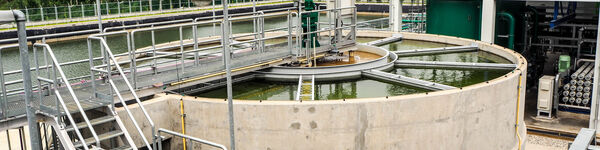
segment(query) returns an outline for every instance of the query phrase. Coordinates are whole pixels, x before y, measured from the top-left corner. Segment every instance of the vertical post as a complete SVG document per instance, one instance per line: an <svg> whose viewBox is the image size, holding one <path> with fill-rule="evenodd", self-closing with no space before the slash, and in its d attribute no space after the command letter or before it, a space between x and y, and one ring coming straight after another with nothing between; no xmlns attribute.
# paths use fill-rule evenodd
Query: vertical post
<svg viewBox="0 0 600 150"><path fill-rule="evenodd" d="M252 6L253 11L253 15L256 15L256 0L252 0L253 8ZM254 31L253 29L254 33L256 33L257 24L256 23L256 18L253 18L253 25Z"/></svg>
<svg viewBox="0 0 600 150"><path fill-rule="evenodd" d="M185 73L185 55L184 50L183 33L183 29L181 28L184 28L180 26L179 29L180 46L181 60L181 71L182 69L181 74L184 75ZM178 81L181 81L179 77Z"/></svg>
<svg viewBox="0 0 600 150"><path fill-rule="evenodd" d="M174 9L173 8L172 0L169 0L170 4L170 9Z"/></svg>
<svg viewBox="0 0 600 150"><path fill-rule="evenodd" d="M153 11L152 5L153 7L152 2L152 0L148 0L149 4L149 11Z"/></svg>
<svg viewBox="0 0 600 150"><path fill-rule="evenodd" d="M593 73L595 74L593 78L593 87L597 87L592 89L591 110L590 115L589 128L594 129L598 129L598 106L599 89L597 88L600 82L600 53L600 32L598 32L597 35L596 50L596 54L594 64L594 68ZM598 22L598 27L600 27L600 19ZM600 12L600 8L598 11Z"/></svg>
<svg viewBox="0 0 600 150"><path fill-rule="evenodd" d="M68 6L69 20L72 21L72 14L71 7L72 7L70 3L69 2Z"/></svg>
<svg viewBox="0 0 600 150"><path fill-rule="evenodd" d="M26 14L25 12L26 16L27 22L30 22L29 15L30 17L28 10L28 9L26 6L25 8Z"/></svg>
<svg viewBox="0 0 600 150"><path fill-rule="evenodd" d="M192 29L194 41L194 47L193 45L194 51L198 49L198 47L197 26L198 25L194 24ZM198 58L199 60L198 52L194 52L194 63L197 67L199 63ZM196 21L194 18L193 22L195 23Z"/></svg>
<svg viewBox="0 0 600 150"><path fill-rule="evenodd" d="M101 5L100 0L96 0L96 5L98 21L98 25L99 33L103 33L102 26L101 8Z"/></svg>
<svg viewBox="0 0 600 150"><path fill-rule="evenodd" d="M109 15L110 14L109 9L110 11L109 6L109 2L107 2L105 3L106 9L106 15Z"/></svg>
<svg viewBox="0 0 600 150"><path fill-rule="evenodd" d="M155 34L155 30L151 30L151 34L152 46L153 57L157 57L156 56L156 51ZM153 61L153 66L152 66L154 74L156 75L157 73L157 62L156 58L154 58ZM154 25L150 26L153 27L154 27ZM132 56L135 57L135 55Z"/></svg>
<svg viewBox="0 0 600 150"><path fill-rule="evenodd" d="M212 8L213 20L217 19L215 18L216 14L215 9L215 0L212 0ZM217 36L216 35L216 25L217 24L213 23L213 35Z"/></svg>
<svg viewBox="0 0 600 150"><path fill-rule="evenodd" d="M232 87L231 68L230 64L231 54L229 47L229 36L230 32L229 27L228 4L228 0L224 0L222 1L223 9L223 25L222 23L223 30L223 34L222 39L223 49L224 63L226 70L226 75L227 95L228 109L229 121L230 143L230 148L231 150L235 150L234 117L232 97Z"/></svg>
<svg viewBox="0 0 600 150"><path fill-rule="evenodd" d="M85 11L84 4L81 4L81 6L82 18L86 17L85 16Z"/></svg>
<svg viewBox="0 0 600 150"><path fill-rule="evenodd" d="M287 21L288 23L288 35L287 40L288 44L288 48L290 52L291 55L293 53L292 42L292 15L289 9L288 11Z"/></svg>
<svg viewBox="0 0 600 150"><path fill-rule="evenodd" d="M163 3L162 5L162 0L159 0L159 9L161 13L163 11L162 7Z"/></svg>
<svg viewBox="0 0 600 150"><path fill-rule="evenodd" d="M43 8L40 4L40 9L41 21L42 21L46 20L44 18L44 13Z"/></svg>
<svg viewBox="0 0 600 150"><path fill-rule="evenodd" d="M129 13L132 13L132 9L131 0L128 1L129 9Z"/></svg>
<svg viewBox="0 0 600 150"><path fill-rule="evenodd" d="M118 15L120 18L121 16L121 10L120 3L122 2L118 1L117 1Z"/></svg>
<svg viewBox="0 0 600 150"><path fill-rule="evenodd" d="M58 20L59 19L58 16L57 6L55 5L54 4L55 16L55 20Z"/></svg>
<svg viewBox="0 0 600 150"><path fill-rule="evenodd" d="M30 67L29 60L29 56L27 40L26 27L25 23L26 19L24 14L18 10L12 10L15 17L15 21L17 22L17 29L19 46L21 63L22 67L23 85L25 96L26 112L27 116L30 138L30 147L33 149L41 149L40 135L39 128L35 114L35 110L34 105L32 102L32 83Z"/></svg>
<svg viewBox="0 0 600 150"><path fill-rule="evenodd" d="M495 4L496 0L483 0L482 7L482 11L481 34L481 38L480 36L481 41L489 43L493 43L494 41L495 20L496 14L496 8Z"/></svg>
<svg viewBox="0 0 600 150"><path fill-rule="evenodd" d="M182 5L182 1L180 0L179 1L179 8L183 8Z"/></svg>
<svg viewBox="0 0 600 150"><path fill-rule="evenodd" d="M141 13L143 10L142 4L142 0L137 1L139 2L139 7Z"/></svg>
<svg viewBox="0 0 600 150"><path fill-rule="evenodd" d="M391 0L390 2L390 6L389 25L391 29L391 31L396 32L401 32L402 30L402 0Z"/></svg>

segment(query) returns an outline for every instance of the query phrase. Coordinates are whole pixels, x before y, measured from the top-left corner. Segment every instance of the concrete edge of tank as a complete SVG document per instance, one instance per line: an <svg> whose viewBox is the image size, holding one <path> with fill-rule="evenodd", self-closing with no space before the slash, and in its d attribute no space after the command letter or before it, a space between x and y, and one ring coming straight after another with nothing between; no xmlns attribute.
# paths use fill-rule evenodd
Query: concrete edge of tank
<svg viewBox="0 0 600 150"><path fill-rule="evenodd" d="M236 100L234 108L236 131L236 143L238 149L487 149L491 148L502 149L517 149L519 141L517 135L521 136L521 148L525 147L526 128L523 122L526 67L527 63L523 57L513 51L500 46L473 40L439 35L403 33L405 39L409 39L463 45L477 44L480 49L499 55L519 65L514 71L495 79L458 89L398 96L324 101L260 101ZM157 94L156 98L143 103L152 118L159 128L165 128L175 131L181 131L181 121L179 117L180 99L184 102L186 118L186 134L229 146L229 129L227 117L227 102L222 99L198 98L186 96ZM382 37L391 36L393 32L373 31L359 31L359 35L365 36ZM130 105L135 117L139 122L144 122L142 113L136 105ZM147 124L142 123L144 135L151 139L151 132ZM142 144L138 133L131 133L138 146ZM136 131L130 122L126 122L127 130ZM123 117L127 115L122 108L118 108L119 115ZM172 146L177 146L180 140L172 140Z"/></svg>

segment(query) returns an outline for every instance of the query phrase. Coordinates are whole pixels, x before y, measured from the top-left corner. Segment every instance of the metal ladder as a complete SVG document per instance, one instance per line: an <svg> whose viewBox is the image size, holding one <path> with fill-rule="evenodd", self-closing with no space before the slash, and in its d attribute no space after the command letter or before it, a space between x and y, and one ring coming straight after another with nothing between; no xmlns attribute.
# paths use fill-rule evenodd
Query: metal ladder
<svg viewBox="0 0 600 150"><path fill-rule="evenodd" d="M297 94L296 99L297 100L315 100L315 76L311 74L311 78L307 79L300 75L299 77Z"/></svg>
<svg viewBox="0 0 600 150"><path fill-rule="evenodd" d="M50 118L59 140L63 149L96 149L100 148L105 149L130 149L135 148L133 141L129 135L115 110L109 105L98 106L92 106L92 109L88 108L84 108L81 104L82 100L78 98L58 61L49 45L45 44L34 44L34 54L37 59L36 48L40 47L44 49L44 56L50 56L53 74L50 79L40 76L39 69L39 64L36 60L36 67L38 84L41 88L42 83L46 83L47 89L49 93L53 93L56 100L56 106L54 112L42 112L46 117ZM62 95L60 90L66 88L68 94L72 99L72 103L65 102L65 98ZM87 112L99 110L105 112L104 114L95 112L90 114L95 114L88 116ZM82 134L86 127L90 133ZM76 139L71 139L72 135L76 135ZM100 126L109 128L101 128L97 130ZM91 120L87 117L94 117ZM43 92L37 92L41 95ZM43 101L40 95L40 101ZM65 87L60 87L61 84ZM76 122L76 119L81 121Z"/></svg>

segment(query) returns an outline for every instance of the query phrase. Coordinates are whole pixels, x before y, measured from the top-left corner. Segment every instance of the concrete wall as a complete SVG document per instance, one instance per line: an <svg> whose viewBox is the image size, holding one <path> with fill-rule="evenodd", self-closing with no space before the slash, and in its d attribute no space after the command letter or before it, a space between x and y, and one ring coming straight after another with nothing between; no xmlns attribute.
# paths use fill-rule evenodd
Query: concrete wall
<svg viewBox="0 0 600 150"><path fill-rule="evenodd" d="M518 69L503 76L485 83L481 83L458 89L435 92L390 97L319 101L255 101L235 100L234 105L236 139L237 149L268 149L273 150L284 149L288 150L303 149L475 149L517 149L518 141L516 131L524 138L527 131L523 122L526 62L520 55L502 47L472 40L452 37L423 34L404 33L404 38L461 45L479 44L481 49L501 56L519 65ZM227 103L221 99L183 97L186 115L186 130L189 135L229 146L229 130L227 116ZM165 114L174 114L173 109L178 110L178 103L181 96L159 94L156 99L144 103L147 109L159 116L153 116L155 122L160 122L159 127L177 131L182 130L173 119L176 115L169 116ZM383 37L392 36L390 32L374 32L359 32L359 36ZM518 130L514 127L517 120L519 121ZM519 80L522 88L518 90ZM523 143L527 139L520 139Z"/></svg>

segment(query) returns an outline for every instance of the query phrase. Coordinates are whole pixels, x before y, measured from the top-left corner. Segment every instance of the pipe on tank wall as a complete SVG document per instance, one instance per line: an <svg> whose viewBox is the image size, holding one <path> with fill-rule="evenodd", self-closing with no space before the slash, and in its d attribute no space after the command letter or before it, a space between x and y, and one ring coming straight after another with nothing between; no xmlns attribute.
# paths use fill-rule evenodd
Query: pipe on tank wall
<svg viewBox="0 0 600 150"><path fill-rule="evenodd" d="M508 42L507 47L514 50L514 43L515 25L515 20L513 16L509 13L505 12L501 12L501 13L496 14L500 17L508 20L509 24Z"/></svg>

